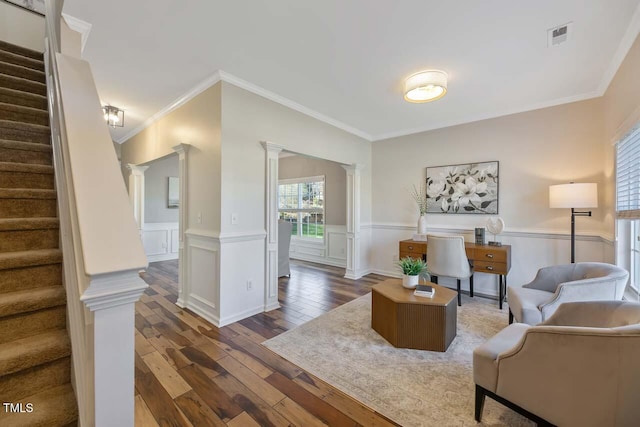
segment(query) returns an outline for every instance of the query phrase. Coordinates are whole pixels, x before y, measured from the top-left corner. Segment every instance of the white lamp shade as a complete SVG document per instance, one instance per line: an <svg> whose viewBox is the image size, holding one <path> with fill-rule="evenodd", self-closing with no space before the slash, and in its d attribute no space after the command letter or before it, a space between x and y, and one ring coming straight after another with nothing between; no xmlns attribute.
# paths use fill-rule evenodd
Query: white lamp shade
<svg viewBox="0 0 640 427"><path fill-rule="evenodd" d="M414 74L405 80L405 86L404 95L406 101L417 103L427 102L436 100L444 96L447 91L447 75L444 71L434 70L428 70Z"/></svg>
<svg viewBox="0 0 640 427"><path fill-rule="evenodd" d="M549 204L551 208L598 208L597 183L572 183L567 184L553 185L549 187Z"/></svg>

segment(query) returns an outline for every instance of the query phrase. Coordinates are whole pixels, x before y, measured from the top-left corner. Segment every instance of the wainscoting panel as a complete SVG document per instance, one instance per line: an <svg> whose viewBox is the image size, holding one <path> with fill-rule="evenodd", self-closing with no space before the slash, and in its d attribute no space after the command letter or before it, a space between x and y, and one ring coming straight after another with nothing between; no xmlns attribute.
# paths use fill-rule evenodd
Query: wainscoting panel
<svg viewBox="0 0 640 427"><path fill-rule="evenodd" d="M218 237L209 233L198 233L192 230L186 230L186 254L185 283L181 285L184 305L215 325L219 323L220 267L220 245Z"/></svg>
<svg viewBox="0 0 640 427"><path fill-rule="evenodd" d="M539 268L552 265L570 263L570 235L532 231L508 231L499 236L501 243L512 245L512 266L506 282L511 286L521 286L531 281L535 276ZM402 276L396 264L398 259L398 242L412 237L415 232L415 226L391 224L372 224L373 251L371 272L396 277ZM576 261L610 262L610 241L602 236L589 235L576 237ZM474 289L477 294L498 296L498 275L476 273L474 277ZM430 228L428 232L465 235L465 241L474 242L473 230L434 228ZM439 284L455 287L455 279L440 278ZM469 284L465 279L462 283L462 290L468 290Z"/></svg>
<svg viewBox="0 0 640 427"><path fill-rule="evenodd" d="M141 233L142 243L149 262L163 261L165 260L178 259L179 242L178 237L178 223L145 223Z"/></svg>
<svg viewBox="0 0 640 427"><path fill-rule="evenodd" d="M313 262L328 265L340 267L346 267L346 226L330 225L325 225L325 237L324 241L303 240L292 239L290 249L290 258Z"/></svg>

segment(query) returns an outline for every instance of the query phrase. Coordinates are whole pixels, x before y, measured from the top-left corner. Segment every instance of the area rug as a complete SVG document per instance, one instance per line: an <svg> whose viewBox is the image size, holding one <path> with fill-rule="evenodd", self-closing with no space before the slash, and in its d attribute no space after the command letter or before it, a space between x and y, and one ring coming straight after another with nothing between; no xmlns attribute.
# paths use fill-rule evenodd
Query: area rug
<svg viewBox="0 0 640 427"><path fill-rule="evenodd" d="M403 426L477 426L474 417L474 386L472 368L472 350L508 325L506 311L498 310L497 303L479 298L464 298L462 307L458 307L458 326L456 338L445 353L395 348L371 328L371 294L367 294L263 343L266 347L345 393ZM527 426L534 425L518 414L487 398L483 415L483 426Z"/></svg>

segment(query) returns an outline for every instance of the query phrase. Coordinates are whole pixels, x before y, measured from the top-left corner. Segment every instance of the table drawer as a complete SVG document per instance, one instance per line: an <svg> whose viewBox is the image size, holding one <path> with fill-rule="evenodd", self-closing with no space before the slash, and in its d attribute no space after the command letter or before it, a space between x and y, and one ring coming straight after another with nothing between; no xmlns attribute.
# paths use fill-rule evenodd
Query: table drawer
<svg viewBox="0 0 640 427"><path fill-rule="evenodd" d="M503 248L475 247L474 260L493 262L506 263L507 261L507 251Z"/></svg>
<svg viewBox="0 0 640 427"><path fill-rule="evenodd" d="M506 263L487 261L481 261L479 260L474 262L474 271L477 272L506 275L508 272Z"/></svg>
<svg viewBox="0 0 640 427"><path fill-rule="evenodd" d="M412 242L400 241L400 248L399 252L403 253L404 252L411 253L419 255L426 253L426 243L420 243Z"/></svg>
<svg viewBox="0 0 640 427"><path fill-rule="evenodd" d="M424 259L422 254L418 253L408 252L400 252L399 257L401 259L406 257L410 257L416 259Z"/></svg>

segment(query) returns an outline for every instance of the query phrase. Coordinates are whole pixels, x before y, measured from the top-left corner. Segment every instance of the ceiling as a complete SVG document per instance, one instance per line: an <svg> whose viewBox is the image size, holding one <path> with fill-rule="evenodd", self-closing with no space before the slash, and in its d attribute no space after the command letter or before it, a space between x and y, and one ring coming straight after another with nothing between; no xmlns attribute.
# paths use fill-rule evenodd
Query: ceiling
<svg viewBox="0 0 640 427"><path fill-rule="evenodd" d="M328 0L317 2L294 0L253 1L189 0L112 0L106 1L66 0L63 12L93 25L83 55L91 64L102 101L126 109L125 127L112 130L113 139L122 143L192 90L221 78L326 121L371 141L594 97L603 93L640 29L640 0L548 0L526 1L500 0L397 0L393 2L365 0ZM416 71L435 68L449 73L449 91L445 97L433 103L414 104L403 101L402 81ZM547 29L573 21L569 42L548 49Z"/></svg>

